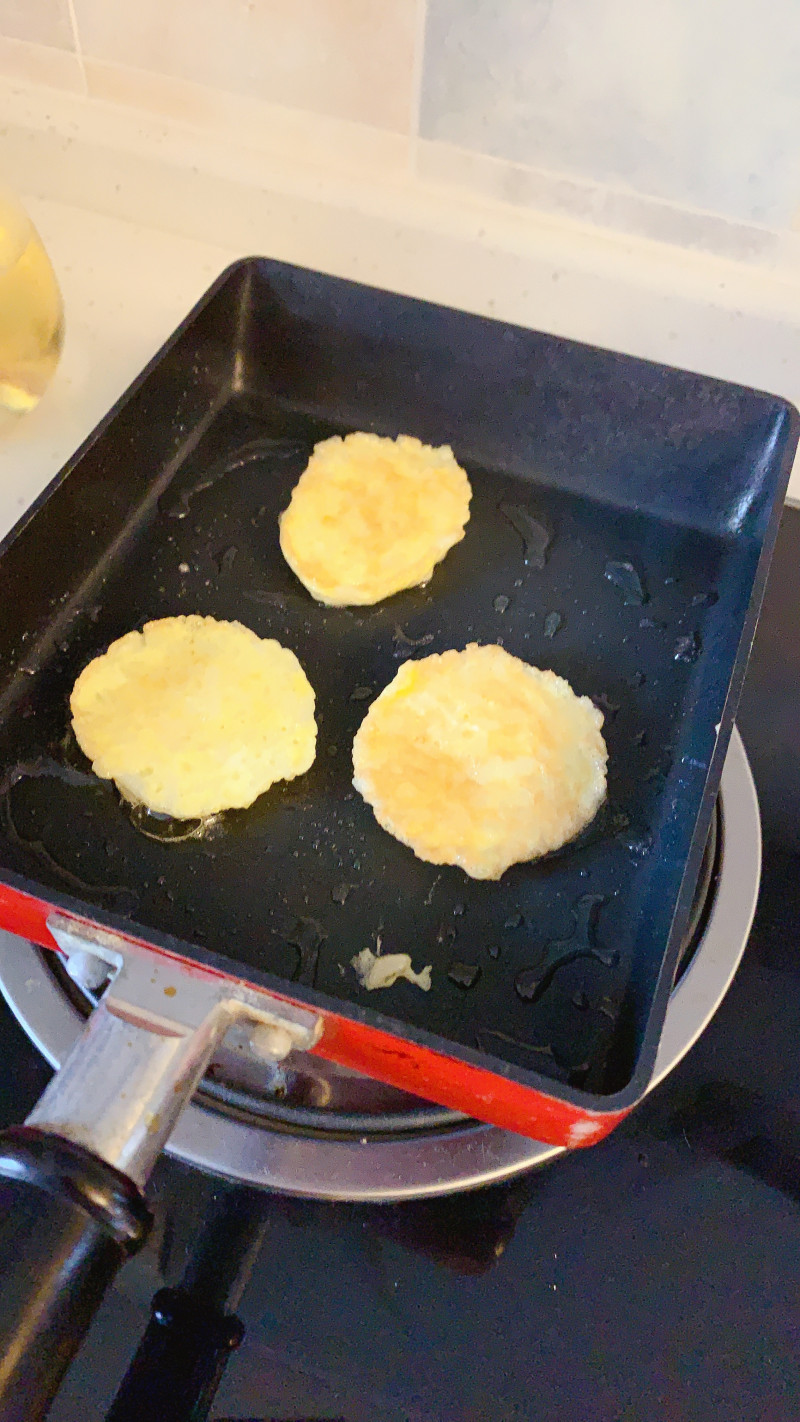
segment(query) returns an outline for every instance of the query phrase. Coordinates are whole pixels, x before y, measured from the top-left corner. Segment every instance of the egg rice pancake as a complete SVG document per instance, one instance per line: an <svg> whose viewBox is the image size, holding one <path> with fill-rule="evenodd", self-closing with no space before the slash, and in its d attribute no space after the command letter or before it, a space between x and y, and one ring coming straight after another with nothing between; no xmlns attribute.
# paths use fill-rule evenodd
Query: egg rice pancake
<svg viewBox="0 0 800 1422"><path fill-rule="evenodd" d="M392 440L369 433L352 433L343 438L336 436L318 443L280 521L280 546L288 565L316 600L329 605L363 605L375 603L399 591L426 583L447 552L464 537L471 496L470 482L448 446L433 448L406 434Z"/></svg>
<svg viewBox="0 0 800 1422"><path fill-rule="evenodd" d="M471 644L463 651L450 651L406 662L372 705L356 735L353 748L354 786L371 806L379 823L425 862L458 865L475 879L497 879L513 863L531 860L563 846L591 821L605 796L607 751L601 732L604 717L587 697L575 695L567 681L550 671L530 666L499 647Z"/></svg>
<svg viewBox="0 0 800 1422"><path fill-rule="evenodd" d="M76 737L98 776L114 781L124 797L155 812L181 819L205 818L225 809L247 807L277 780L294 778L309 769L315 757L314 692L294 653L273 640L260 638L243 624L190 614L152 621L118 639L83 669L73 688L70 704Z"/></svg>

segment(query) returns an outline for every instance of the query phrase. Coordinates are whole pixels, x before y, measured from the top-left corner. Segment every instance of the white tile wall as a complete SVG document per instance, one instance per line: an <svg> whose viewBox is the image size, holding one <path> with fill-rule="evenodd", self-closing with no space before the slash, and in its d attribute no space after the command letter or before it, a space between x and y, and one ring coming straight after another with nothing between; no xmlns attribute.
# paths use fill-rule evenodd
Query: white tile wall
<svg viewBox="0 0 800 1422"><path fill-rule="evenodd" d="M686 248L699 247L746 260L760 260L774 237L800 232L800 0L0 0L0 77L86 93L90 102L147 112L195 126L211 141L264 150L295 141L329 171L358 168L364 181L402 168L414 181L459 189L484 201L543 211Z"/></svg>
<svg viewBox="0 0 800 1422"><path fill-rule="evenodd" d="M0 0L0 33L7 38L49 46L60 49L72 49L74 41L68 0Z"/></svg>
<svg viewBox="0 0 800 1422"><path fill-rule="evenodd" d="M741 221L783 226L800 203L800 5L794 0L522 0L428 0L421 129L424 137L592 183L605 183Z"/></svg>
<svg viewBox="0 0 800 1422"><path fill-rule="evenodd" d="M83 56L189 80L215 89L408 133L410 126L417 0L250 0L74 0Z"/></svg>

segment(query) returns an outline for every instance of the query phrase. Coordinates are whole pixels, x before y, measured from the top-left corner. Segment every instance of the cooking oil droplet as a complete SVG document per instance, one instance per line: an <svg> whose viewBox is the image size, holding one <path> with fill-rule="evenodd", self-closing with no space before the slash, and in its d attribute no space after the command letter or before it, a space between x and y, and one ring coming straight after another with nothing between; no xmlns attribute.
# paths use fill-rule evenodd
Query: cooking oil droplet
<svg viewBox="0 0 800 1422"><path fill-rule="evenodd" d="M506 612L512 600L507 596L503 595L499 595L493 599L493 607L495 611L501 614Z"/></svg>
<svg viewBox="0 0 800 1422"><path fill-rule="evenodd" d="M675 661L686 664L692 664L696 662L702 650L702 645L699 633L695 630L678 638L675 645L673 656Z"/></svg>
<svg viewBox="0 0 800 1422"><path fill-rule="evenodd" d="M719 599L717 593L712 590L705 592L701 592L694 595L691 600L691 605L695 607L705 605L711 606L717 603Z"/></svg>
<svg viewBox="0 0 800 1422"><path fill-rule="evenodd" d="M499 959L501 952L500 946L496 944L488 945L487 951L490 958L494 960Z"/></svg>
<svg viewBox="0 0 800 1422"><path fill-rule="evenodd" d="M685 764L692 769L705 772L707 769L707 762L687 755L681 755L681 764Z"/></svg>
<svg viewBox="0 0 800 1422"><path fill-rule="evenodd" d="M543 631L546 638L553 639L563 624L563 619L560 613L556 611L551 611L545 619Z"/></svg>
<svg viewBox="0 0 800 1422"><path fill-rule="evenodd" d="M654 842L652 833L648 830L644 830L639 833L633 833L625 841L628 850L634 858L644 858L649 854L653 847Z"/></svg>
<svg viewBox="0 0 800 1422"><path fill-rule="evenodd" d="M641 578L633 564L628 560L610 560L605 564L604 577L615 586L623 595L623 604L627 606L635 605L640 606L648 601L648 596Z"/></svg>
<svg viewBox="0 0 800 1422"><path fill-rule="evenodd" d="M412 650L426 646L434 641L434 633L428 633L416 639L408 636L400 624L396 624L393 634L393 640L395 644L394 656L403 656L407 650Z"/></svg>
<svg viewBox="0 0 800 1422"><path fill-rule="evenodd" d="M373 688L370 686L356 686L350 694L349 700L354 702L368 700L373 694Z"/></svg>
<svg viewBox="0 0 800 1422"><path fill-rule="evenodd" d="M213 465L208 474L189 488L179 493L176 503L171 502L174 496L170 494L163 496L159 501L159 509L169 518L183 520L189 516L192 502L196 496L206 491L220 480L253 462L263 458L284 459L293 457L301 451L300 442L285 438L268 436L256 439L244 445ZM265 508L261 508L258 515L263 515Z"/></svg>
<svg viewBox="0 0 800 1422"><path fill-rule="evenodd" d="M20 833L15 822L10 792L14 785L24 777L25 767L18 766L5 777L0 788L0 794L5 796L4 816L6 833L14 844L33 854L58 874L63 880L84 897L88 894L110 899L112 908L127 918L135 911L139 901L138 894L125 884L100 884L86 880L51 854L41 839L31 839ZM46 770L31 766L30 773L34 776L47 774ZM80 783L69 778L66 773L66 783ZM123 863L120 867L124 871L127 866ZM75 859L81 858L79 850Z"/></svg>
<svg viewBox="0 0 800 1422"><path fill-rule="evenodd" d="M454 961L449 967L447 977L462 989L469 989L475 986L481 976L481 968L479 964L470 964Z"/></svg>
<svg viewBox="0 0 800 1422"><path fill-rule="evenodd" d="M152 840L167 843L179 843L184 841L202 838L210 825L218 817L210 817L206 820L198 818L186 820L182 820L152 812L144 804L132 804L122 798L120 802L134 828Z"/></svg>
<svg viewBox="0 0 800 1422"><path fill-rule="evenodd" d="M238 548L233 544L217 555L215 560L219 574L221 575L231 568L238 554Z"/></svg>
<svg viewBox="0 0 800 1422"><path fill-rule="evenodd" d="M520 536L523 542L523 558L526 565L539 571L544 570L553 536L552 529L541 519L524 506L503 502L499 506L499 510Z"/></svg>
<svg viewBox="0 0 800 1422"><path fill-rule="evenodd" d="M602 692L597 694L592 698L596 706L603 711L607 722L613 721L620 710L620 703L614 702L606 693Z"/></svg>
<svg viewBox="0 0 800 1422"><path fill-rule="evenodd" d="M331 897L334 902L340 905L344 905L350 893L356 885L350 883L344 882L334 887L331 891Z"/></svg>
<svg viewBox="0 0 800 1422"><path fill-rule="evenodd" d="M520 971L515 978L514 985L517 995L524 1001L532 1001L536 998L544 974L538 969L528 968Z"/></svg>
<svg viewBox="0 0 800 1422"><path fill-rule="evenodd" d="M424 903L427 907L431 905L435 891L441 880L442 876L440 874L435 877L430 886L427 895L425 896Z"/></svg>
<svg viewBox="0 0 800 1422"><path fill-rule="evenodd" d="M641 671L637 670L628 678L629 685L634 688L638 688L644 685L646 680L645 674Z"/></svg>
<svg viewBox="0 0 800 1422"><path fill-rule="evenodd" d="M310 986L314 986L317 970L320 946L328 934L314 918L298 918L285 935L286 942L297 950L298 957L292 980Z"/></svg>
<svg viewBox="0 0 800 1422"><path fill-rule="evenodd" d="M592 950L592 956L605 966L610 967L617 966L620 960L620 955L619 950L615 949L608 950L597 947Z"/></svg>
<svg viewBox="0 0 800 1422"><path fill-rule="evenodd" d="M524 923L524 917L522 912L518 911L506 918L504 925L505 929L516 929L522 927Z"/></svg>

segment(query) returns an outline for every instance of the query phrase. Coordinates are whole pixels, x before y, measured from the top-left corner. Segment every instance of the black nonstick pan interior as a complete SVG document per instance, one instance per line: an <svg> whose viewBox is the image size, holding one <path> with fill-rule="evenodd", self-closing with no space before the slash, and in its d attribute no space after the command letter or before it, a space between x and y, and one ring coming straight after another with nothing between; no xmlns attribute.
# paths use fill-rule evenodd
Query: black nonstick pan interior
<svg viewBox="0 0 800 1422"><path fill-rule="evenodd" d="M349 1012L381 1013L395 1032L417 1031L598 1096L617 1090L632 1076L659 984L681 939L734 711L728 686L741 675L794 436L785 405L765 396L270 264L252 262L234 270L0 558L0 591L8 611L0 637L0 865L5 878L195 956L222 955L233 967ZM492 643L565 677L603 709L610 762L608 803L578 841L540 863L516 866L497 883L476 883L457 869L426 865L379 828L351 784L351 740L372 699L405 660L472 642ZM135 820L111 786L94 779L69 730L68 696L77 673L108 642L147 620L185 611L239 620L295 650L317 693L319 749L312 771L198 834ZM451 443L475 492L466 535L426 586L366 609L324 609L296 581L278 551L278 518L316 440L356 427ZM430 994L404 982L376 995L360 989L350 962L356 952L378 944L434 967Z"/></svg>

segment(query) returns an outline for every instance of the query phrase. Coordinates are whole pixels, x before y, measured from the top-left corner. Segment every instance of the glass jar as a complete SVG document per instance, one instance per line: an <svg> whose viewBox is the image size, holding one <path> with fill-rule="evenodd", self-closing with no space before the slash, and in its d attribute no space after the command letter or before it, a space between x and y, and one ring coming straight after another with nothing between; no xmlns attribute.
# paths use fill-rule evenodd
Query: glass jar
<svg viewBox="0 0 800 1422"><path fill-rule="evenodd" d="M17 199L7 191L0 189L0 409L20 414L33 408L44 393L58 362L63 340L63 309L61 295L52 266L34 225Z"/></svg>

